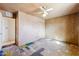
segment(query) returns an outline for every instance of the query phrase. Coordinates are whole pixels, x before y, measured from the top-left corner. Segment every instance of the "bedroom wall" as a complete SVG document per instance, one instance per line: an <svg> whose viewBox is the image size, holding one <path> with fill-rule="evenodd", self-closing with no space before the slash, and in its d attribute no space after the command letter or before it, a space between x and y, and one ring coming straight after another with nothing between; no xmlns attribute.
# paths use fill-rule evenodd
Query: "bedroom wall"
<svg viewBox="0 0 79 59"><path fill-rule="evenodd" d="M77 18L76 23L76 30L78 38L77 42L78 40L78 47L79 45L79 13L77 13L77 17L76 20Z"/></svg>
<svg viewBox="0 0 79 59"><path fill-rule="evenodd" d="M55 18L53 18L46 20L45 24L46 28L46 38L49 38L61 41L69 42L70 43L77 44L78 46L78 33L77 29L78 26L79 27L78 25L77 27L77 24L78 23L77 20L79 19L76 18L77 16L76 12L75 14L68 15Z"/></svg>
<svg viewBox="0 0 79 59"><path fill-rule="evenodd" d="M19 46L32 42L40 39L40 38L44 38L45 36L45 21L41 18L31 15L27 14L23 12L21 12L19 11L17 16L16 23L16 38L17 36L16 41Z"/></svg>

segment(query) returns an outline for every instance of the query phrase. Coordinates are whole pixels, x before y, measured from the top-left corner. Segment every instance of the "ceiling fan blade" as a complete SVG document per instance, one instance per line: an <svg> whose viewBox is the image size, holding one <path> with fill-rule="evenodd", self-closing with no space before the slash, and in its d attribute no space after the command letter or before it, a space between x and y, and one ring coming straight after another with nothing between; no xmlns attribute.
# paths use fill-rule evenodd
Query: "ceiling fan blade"
<svg viewBox="0 0 79 59"><path fill-rule="evenodd" d="M40 7L40 8L43 12L43 13L47 15L48 14L46 10L45 11L44 7Z"/></svg>
<svg viewBox="0 0 79 59"><path fill-rule="evenodd" d="M44 7L40 7L41 10L44 11L45 11Z"/></svg>
<svg viewBox="0 0 79 59"><path fill-rule="evenodd" d="M43 13L47 15L49 13L47 11L43 11L45 12Z"/></svg>
<svg viewBox="0 0 79 59"><path fill-rule="evenodd" d="M54 9L52 8L46 10L48 13L48 11L52 11Z"/></svg>

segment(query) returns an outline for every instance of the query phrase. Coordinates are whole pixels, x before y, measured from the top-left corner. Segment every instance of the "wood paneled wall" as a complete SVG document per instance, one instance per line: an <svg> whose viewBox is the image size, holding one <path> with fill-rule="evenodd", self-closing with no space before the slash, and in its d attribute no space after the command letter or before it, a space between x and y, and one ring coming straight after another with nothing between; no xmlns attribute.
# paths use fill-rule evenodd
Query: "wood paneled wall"
<svg viewBox="0 0 79 59"><path fill-rule="evenodd" d="M47 19L45 23L46 29L46 38L57 39L55 40L63 41L71 43L79 45L78 44L78 31L77 27L79 27L78 22L77 22L79 19L76 18L78 17L76 13L74 14L68 15L60 17L54 18L48 20Z"/></svg>

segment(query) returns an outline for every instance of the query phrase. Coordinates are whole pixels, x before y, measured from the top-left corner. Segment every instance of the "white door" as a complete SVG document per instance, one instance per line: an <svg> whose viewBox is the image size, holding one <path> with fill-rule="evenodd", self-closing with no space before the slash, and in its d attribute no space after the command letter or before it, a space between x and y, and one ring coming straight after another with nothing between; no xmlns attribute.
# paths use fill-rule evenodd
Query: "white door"
<svg viewBox="0 0 79 59"><path fill-rule="evenodd" d="M8 23L7 19L2 18L2 44L5 45L6 40L7 42L8 36Z"/></svg>
<svg viewBox="0 0 79 59"><path fill-rule="evenodd" d="M2 42L3 40L3 45L8 45L16 43L15 42L15 19L14 19L3 17L3 38Z"/></svg>
<svg viewBox="0 0 79 59"><path fill-rule="evenodd" d="M13 19L0 16L0 50L2 46L11 44L15 43L15 20Z"/></svg>
<svg viewBox="0 0 79 59"><path fill-rule="evenodd" d="M8 18L8 44L12 44L15 43L15 19Z"/></svg>

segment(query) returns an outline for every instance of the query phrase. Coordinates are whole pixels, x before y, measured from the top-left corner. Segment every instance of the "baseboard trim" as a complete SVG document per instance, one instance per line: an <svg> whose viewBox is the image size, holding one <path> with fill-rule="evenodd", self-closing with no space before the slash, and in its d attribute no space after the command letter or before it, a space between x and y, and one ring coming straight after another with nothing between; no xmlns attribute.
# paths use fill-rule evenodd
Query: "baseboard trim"
<svg viewBox="0 0 79 59"><path fill-rule="evenodd" d="M15 43L11 44L2 46L2 48L8 47L13 45L17 45Z"/></svg>

